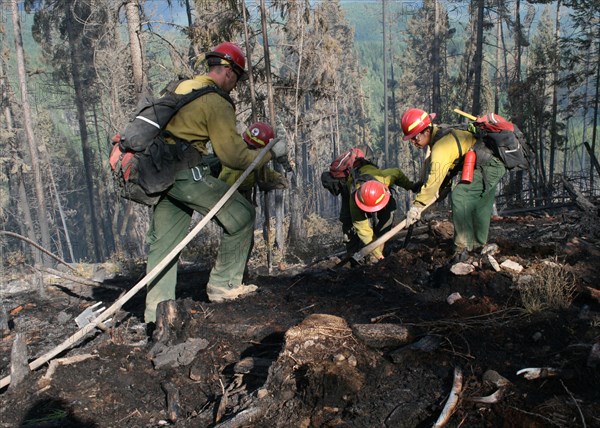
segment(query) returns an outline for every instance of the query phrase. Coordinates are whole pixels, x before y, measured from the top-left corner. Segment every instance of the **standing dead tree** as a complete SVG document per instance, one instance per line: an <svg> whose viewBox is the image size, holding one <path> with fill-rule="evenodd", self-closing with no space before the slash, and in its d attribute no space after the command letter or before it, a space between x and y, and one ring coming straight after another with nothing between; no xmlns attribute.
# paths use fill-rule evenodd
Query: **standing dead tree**
<svg viewBox="0 0 600 428"><path fill-rule="evenodd" d="M41 174L41 166L33 128L33 119L31 114L31 110L28 98L29 94L27 82L27 77L19 12L16 0L10 0L11 7L16 59L20 93L22 98L21 102L23 118L23 124L25 132L26 140L29 151L31 166L33 173L34 188L37 202L38 222L42 245L46 248L51 248L50 236L46 203L46 195Z"/></svg>

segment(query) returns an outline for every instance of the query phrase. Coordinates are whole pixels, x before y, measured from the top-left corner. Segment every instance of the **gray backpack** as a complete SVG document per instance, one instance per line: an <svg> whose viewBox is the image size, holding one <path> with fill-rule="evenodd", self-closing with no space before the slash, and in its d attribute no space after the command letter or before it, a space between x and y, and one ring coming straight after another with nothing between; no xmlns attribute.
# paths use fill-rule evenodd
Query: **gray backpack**
<svg viewBox="0 0 600 428"><path fill-rule="evenodd" d="M201 158L200 153L189 145L188 141L175 137L165 129L172 118L186 104L208 93L217 93L234 105L229 95L216 86L210 85L183 95L174 93L182 79L170 83L163 89L158 97L148 96L141 101L133 117L122 132L112 138L112 148L109 161L115 185L121 197L149 206L155 205L164 191L168 189L174 182L177 164L183 162L191 164L199 163ZM166 137L171 138L176 144L166 144Z"/></svg>

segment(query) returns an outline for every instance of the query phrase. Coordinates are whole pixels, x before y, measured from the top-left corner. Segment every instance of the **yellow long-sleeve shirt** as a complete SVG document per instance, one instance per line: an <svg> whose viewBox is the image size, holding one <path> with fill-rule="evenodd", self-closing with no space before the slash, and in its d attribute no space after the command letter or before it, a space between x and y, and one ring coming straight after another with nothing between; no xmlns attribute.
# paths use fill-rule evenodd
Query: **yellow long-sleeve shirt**
<svg viewBox="0 0 600 428"><path fill-rule="evenodd" d="M448 133L438 140L430 147L431 155L427 163L424 167L428 170L425 182L420 191L415 197L414 204L420 206L425 206L436 199L439 195L440 188L449 171L456 166L461 154L458 148L457 142L452 133ZM458 139L461 148L462 156L476 143L476 139L473 134L467 131L459 130L454 130ZM437 126L433 126L432 141L434 141L436 135L441 129Z"/></svg>
<svg viewBox="0 0 600 428"><path fill-rule="evenodd" d="M231 104L219 94L211 92L200 97L181 108L168 124L166 130L175 136L190 142L202 155L208 154L207 144L210 140L215 154L224 166L237 170L244 171L257 156L259 151L249 149L237 131L235 110ZM201 75L180 83L175 92L179 94L186 94L196 89L215 84L214 80L207 76ZM272 158L269 152L257 167L264 165Z"/></svg>

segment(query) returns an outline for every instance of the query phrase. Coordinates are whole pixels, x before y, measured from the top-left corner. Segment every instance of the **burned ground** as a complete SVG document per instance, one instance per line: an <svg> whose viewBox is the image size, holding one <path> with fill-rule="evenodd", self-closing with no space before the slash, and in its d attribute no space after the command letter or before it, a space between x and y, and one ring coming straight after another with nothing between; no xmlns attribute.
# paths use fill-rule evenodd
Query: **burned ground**
<svg viewBox="0 0 600 428"><path fill-rule="evenodd" d="M524 270L494 269L488 258L479 256L467 260L474 271L463 276L452 273L448 262L451 251L448 222L440 219L428 233L415 235L406 249L398 239L391 254L379 265L334 268L338 259L290 264L268 275L259 273L252 278L261 290L247 299L217 304L208 303L204 287L208 273L194 265L182 267L170 336L160 349L146 335L142 320L143 292L132 299L117 316L118 322L106 332L99 332L58 357L68 358L81 354L81 362L58 366L50 377L47 365L26 375L22 382L0 392L0 426L71 427L151 427L165 425L184 427L411 427L432 426L441 414L459 368L463 376L459 401L446 426L477 427L520 426L537 427L600 427L600 307L598 288L600 244L588 219L583 221L575 210L549 213L495 218L491 232L500 249L494 257L500 264L506 260L518 263ZM35 358L58 344L78 329L72 319L86 307L99 300L109 304L117 299L121 288L131 287L137 280L131 274L104 281L114 289L67 284L64 279L45 287L46 295L25 291L5 292L3 305L9 315L10 330L1 340L0 375L9 375L11 347L18 332L25 337L30 358ZM526 301L524 290L551 283L559 286L558 297L571 301L564 308L547 301ZM517 375L524 368L544 368L536 380L534 370ZM23 280L14 277L7 289ZM323 255L313 249L313 260ZM172 349L183 350L173 357Z"/></svg>

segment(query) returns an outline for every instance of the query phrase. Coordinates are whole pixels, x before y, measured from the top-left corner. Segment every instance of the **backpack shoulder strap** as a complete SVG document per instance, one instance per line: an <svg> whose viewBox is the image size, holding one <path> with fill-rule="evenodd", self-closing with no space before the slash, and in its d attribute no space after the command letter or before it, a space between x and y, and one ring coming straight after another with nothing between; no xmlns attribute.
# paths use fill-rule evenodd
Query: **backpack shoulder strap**
<svg viewBox="0 0 600 428"><path fill-rule="evenodd" d="M434 144L442 138L451 133L457 144L458 152L461 159L463 155L459 139L455 131L463 129L462 125L457 125L455 126L443 126L439 127L438 131L433 139L432 144Z"/></svg>
<svg viewBox="0 0 600 428"><path fill-rule="evenodd" d="M450 132L456 141L459 154L459 158L461 158L463 157L462 148L458 137L454 129L451 129Z"/></svg>
<svg viewBox="0 0 600 428"><path fill-rule="evenodd" d="M231 104L235 111L235 105L233 101L229 95L224 91L215 85L208 85L201 88L192 90L191 92L182 96L177 103L177 110L181 109L182 107L200 97L208 93L213 93L213 92L218 94Z"/></svg>
<svg viewBox="0 0 600 428"><path fill-rule="evenodd" d="M189 93L181 95L175 93L177 86L183 81L189 79L181 79L170 82L161 92L161 95L167 94L175 97L179 97L176 102L173 116L182 108L191 102L204 95L210 93L217 93L230 103L235 111L235 105L230 96L216 85L209 85L193 90ZM172 138L179 144L183 142L186 146L189 142L180 138L175 137L173 134L163 129L161 132L163 136Z"/></svg>
<svg viewBox="0 0 600 428"><path fill-rule="evenodd" d="M366 165L371 165L376 167L377 169L378 167L375 163L370 160L366 158L359 158L357 159L358 165L356 168L360 168Z"/></svg>
<svg viewBox="0 0 600 428"><path fill-rule="evenodd" d="M354 168L350 170L350 174L352 177L352 191L356 191L360 186L358 185L361 185L368 181L372 180L376 180L374 176L370 174L365 173L361 173L356 169L358 168Z"/></svg>

